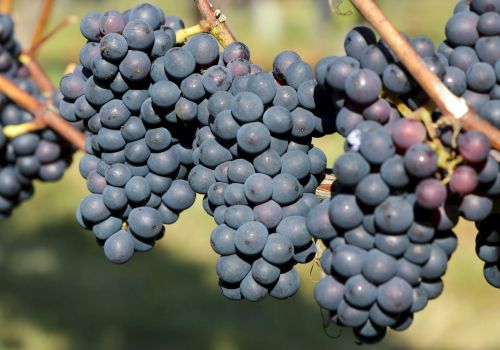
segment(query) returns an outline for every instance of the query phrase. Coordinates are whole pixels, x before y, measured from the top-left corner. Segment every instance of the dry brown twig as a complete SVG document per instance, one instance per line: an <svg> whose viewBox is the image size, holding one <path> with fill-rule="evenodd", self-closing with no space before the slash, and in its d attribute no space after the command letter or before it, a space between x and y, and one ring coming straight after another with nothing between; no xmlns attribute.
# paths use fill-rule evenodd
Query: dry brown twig
<svg viewBox="0 0 500 350"><path fill-rule="evenodd" d="M197 7L202 17L200 24L204 31L209 32L216 38L223 47L225 47L236 40L234 35L229 28L226 22L227 19L220 9L216 9L213 5L210 0L194 0Z"/></svg>
<svg viewBox="0 0 500 350"><path fill-rule="evenodd" d="M44 33L51 13L53 8L54 0L43 0L41 9L35 29L31 42L30 49L29 51L32 52L34 46L38 44Z"/></svg>
<svg viewBox="0 0 500 350"><path fill-rule="evenodd" d="M49 104L41 102L18 87L10 80L0 75L0 92L4 94L34 115L35 119L30 123L8 126L4 127L4 132L8 137L10 133L15 134L16 128L27 128L27 131L33 131L49 127L51 128L68 141L80 149L84 151L85 136L78 130L60 116Z"/></svg>
<svg viewBox="0 0 500 350"><path fill-rule="evenodd" d="M35 83L46 97L51 98L55 90L55 87L43 69L35 58L29 53L23 52L19 57L19 59L28 69L31 75L31 77Z"/></svg>
<svg viewBox="0 0 500 350"><path fill-rule="evenodd" d="M29 51L31 55L35 55L35 54L41 46L49 40L63 29L69 25L74 24L78 22L78 17L74 16L69 16L65 18L46 34L42 36L36 41L33 42Z"/></svg>
<svg viewBox="0 0 500 350"><path fill-rule="evenodd" d="M63 137L70 143L80 149L84 150L85 135L78 130L60 116L51 104L51 97L55 90L55 88L45 72L33 56L31 52L23 52L18 59L29 69L32 79L40 89L42 93L48 97L47 101L43 102L25 92L7 78L0 76L0 93L3 93L13 101L33 114L34 120L31 122L18 125L7 126L2 130L7 137L14 137L19 134L27 132L32 132L50 127ZM33 37L32 43L39 45L41 39L43 43L43 33L53 4L53 0L45 0L43 6ZM12 1L4 0L0 4L0 11L3 13L10 13L12 6Z"/></svg>

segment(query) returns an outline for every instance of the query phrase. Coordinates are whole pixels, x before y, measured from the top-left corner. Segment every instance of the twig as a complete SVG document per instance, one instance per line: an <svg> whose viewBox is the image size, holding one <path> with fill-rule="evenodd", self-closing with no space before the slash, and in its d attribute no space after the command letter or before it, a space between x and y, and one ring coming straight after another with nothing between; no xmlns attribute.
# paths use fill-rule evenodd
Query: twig
<svg viewBox="0 0 500 350"><path fill-rule="evenodd" d="M210 0L194 0L197 7L203 19L200 23L201 27L206 31L210 31L223 47L224 47L237 40L233 34L229 28L226 23L226 18L220 9L215 9Z"/></svg>
<svg viewBox="0 0 500 350"><path fill-rule="evenodd" d="M0 13L5 14L10 14L12 11L13 5L13 1L11 0L1 0L0 3Z"/></svg>
<svg viewBox="0 0 500 350"><path fill-rule="evenodd" d="M56 112L51 109L50 105L41 102L21 89L8 79L0 75L0 93L2 93L34 115L35 119L33 123L27 123L25 127L30 131L39 130L48 127L50 127L63 137L70 143L84 151L85 135L75 128L69 123L63 119ZM4 134L9 132L4 129Z"/></svg>
<svg viewBox="0 0 500 350"><path fill-rule="evenodd" d="M398 96L386 90L383 90L381 94L382 98L386 99L395 106L401 115L406 118L414 119L418 119L418 117L415 112L410 109Z"/></svg>
<svg viewBox="0 0 500 350"><path fill-rule="evenodd" d="M55 90L55 88L51 81L45 72L37 61L31 54L23 52L19 57L19 59L28 69L31 75L31 77L35 83L46 97L51 98Z"/></svg>
<svg viewBox="0 0 500 350"><path fill-rule="evenodd" d="M207 28L203 27L199 24L193 26L182 29L176 31L176 44L183 44L189 37L194 35L200 33L208 31Z"/></svg>
<svg viewBox="0 0 500 350"><path fill-rule="evenodd" d="M33 42L29 51L31 55L34 55L42 45L63 29L67 26L78 22L78 18L75 16L68 16L60 22L51 30L45 35L41 37L35 42Z"/></svg>
<svg viewBox="0 0 500 350"><path fill-rule="evenodd" d="M47 23L51 13L54 0L43 0L43 2L39 17L31 41L30 52L33 52L33 47L37 45L42 37L44 32L46 28Z"/></svg>
<svg viewBox="0 0 500 350"><path fill-rule="evenodd" d="M469 130L474 130L483 132L490 140L492 145L495 149L500 150L500 131L484 120L478 117L472 109L468 107L465 100L452 94L442 82L429 70L424 62L411 46L396 29L386 17L377 5L374 0L350 0L370 24L372 25L398 57L422 88L437 105L443 115L451 115L458 120L464 129Z"/></svg>

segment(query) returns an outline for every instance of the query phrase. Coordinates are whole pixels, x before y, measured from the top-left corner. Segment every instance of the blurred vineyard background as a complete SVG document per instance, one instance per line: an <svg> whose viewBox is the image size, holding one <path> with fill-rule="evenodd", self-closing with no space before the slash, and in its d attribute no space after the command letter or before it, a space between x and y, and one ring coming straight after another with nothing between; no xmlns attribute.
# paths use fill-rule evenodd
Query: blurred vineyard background
<svg viewBox="0 0 500 350"><path fill-rule="evenodd" d="M312 296L314 282L318 277L317 268L310 274L310 266L301 267L303 286L297 296L288 301L267 300L257 303L227 301L218 290L214 265L216 258L209 245L209 236L214 223L202 210L199 199L194 208L184 213L178 223L167 228L165 238L148 254L137 254L126 266L115 266L108 262L94 241L92 233L80 229L74 218L75 209L88 190L78 172L79 153L71 168L59 184L37 184L35 198L21 206L10 219L0 224L0 350L28 349L45 350L80 349L110 350L127 349L212 349L216 350L249 349L359 349L349 330L329 329L330 338L323 333L321 316ZM384 342L369 349L498 349L500 345L500 299L497 291L487 285L482 276L482 265L474 252L475 230L473 224L462 222L458 228L459 246L449 266L443 294L415 317L412 327L403 333L389 332ZM343 37L352 26L363 22L346 0L340 7L343 13L353 11L352 15L331 14L324 0L219 0L214 3L223 8L233 32L252 49L252 60L269 70L275 54L284 49L293 49L313 65L324 55L343 54ZM415 1L379 0L380 4L399 29L412 36L422 34L430 36L437 45L443 37L445 22L452 12L455 0L425 0ZM54 82L58 82L67 64L78 60L78 50L84 43L77 24L66 29L43 47L38 55ZM49 25L54 25L67 15L82 16L91 11L124 10L135 5L134 1L89 0L85 1L58 0ZM38 1L16 0L14 15L18 36L23 44L28 44L38 11ZM197 21L197 13L191 0L150 1L162 6L166 13L181 16L189 26ZM340 151L341 139L332 137L316 142L328 155L330 167Z"/></svg>

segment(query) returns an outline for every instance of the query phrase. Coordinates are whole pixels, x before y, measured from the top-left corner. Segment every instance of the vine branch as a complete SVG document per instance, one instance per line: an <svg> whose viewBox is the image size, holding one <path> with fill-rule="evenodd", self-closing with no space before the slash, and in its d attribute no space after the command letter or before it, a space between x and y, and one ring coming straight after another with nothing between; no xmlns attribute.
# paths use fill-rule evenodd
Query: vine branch
<svg viewBox="0 0 500 350"><path fill-rule="evenodd" d="M204 30L211 33L219 42L223 47L225 47L236 40L236 38L229 28L226 22L226 17L220 9L216 9L213 5L210 0L194 0L197 7L202 17L200 25Z"/></svg>
<svg viewBox="0 0 500 350"><path fill-rule="evenodd" d="M40 40L43 36L43 34L47 25L48 20L50 16L54 2L54 0L43 0L42 7L36 25L35 30L32 37L30 48L30 52L32 52L34 47L38 44Z"/></svg>
<svg viewBox="0 0 500 350"><path fill-rule="evenodd" d="M33 56L41 46L59 32L67 26L78 22L78 17L74 16L69 16L65 18L46 34L40 37L37 41L32 43L29 53Z"/></svg>
<svg viewBox="0 0 500 350"><path fill-rule="evenodd" d="M23 124L15 126L11 131L15 133L15 130L23 127L27 131L32 131L42 129L46 127L50 127L72 144L84 151L85 135L78 130L69 123L60 117L59 114L52 109L49 104L42 103L32 96L21 89L8 79L0 75L0 93L2 93L34 115L35 119L32 123ZM9 126L4 128L4 133L9 137Z"/></svg>
<svg viewBox="0 0 500 350"><path fill-rule="evenodd" d="M437 105L443 115L450 115L454 117L465 130L474 130L482 132L490 139L492 145L495 149L500 150L500 131L489 123L481 118L469 107L464 99L453 95L443 83L429 70L424 62L417 53L388 19L377 5L374 0L350 0L353 4L364 17L376 30L405 66L422 88Z"/></svg>
<svg viewBox="0 0 500 350"><path fill-rule="evenodd" d="M55 87L49 78L36 59L29 53L23 52L19 57L19 59L28 69L34 82L40 89L43 95L44 95L50 99L55 91Z"/></svg>
<svg viewBox="0 0 500 350"><path fill-rule="evenodd" d="M62 118L51 104L52 96L56 89L45 72L34 57L34 53L36 49L55 33L67 24L72 23L73 19L65 20L52 31L44 37L43 35L55 0L43 0L42 7L31 42L31 46L29 52L22 52L19 59L28 69L34 82L40 89L43 95L47 97L47 101L43 102L32 96L21 89L14 83L5 77L0 75L0 92L8 97L17 104L29 111L34 117L33 121L17 125L10 125L3 128L4 135L11 138L23 133L36 131L49 127L55 131L69 142L78 148L84 151L85 135ZM0 0L0 12L5 13L10 13L12 9L12 0Z"/></svg>

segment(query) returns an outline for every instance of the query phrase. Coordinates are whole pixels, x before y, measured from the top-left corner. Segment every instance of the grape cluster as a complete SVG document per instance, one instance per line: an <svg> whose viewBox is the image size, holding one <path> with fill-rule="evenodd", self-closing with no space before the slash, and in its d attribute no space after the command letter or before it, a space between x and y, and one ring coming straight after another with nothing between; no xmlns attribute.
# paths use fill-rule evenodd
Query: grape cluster
<svg viewBox="0 0 500 350"><path fill-rule="evenodd" d="M32 122L35 117L20 106L10 100L4 95L0 95L0 221L9 216L15 207L32 196L34 190L33 181L38 180L46 182L56 181L60 179L71 161L72 154L74 150L54 132L49 129L36 132L27 132L9 140L4 134L3 128L10 126ZM0 74L14 82L18 87L39 100L45 100L40 91L30 76L28 69L19 60L21 48L14 36L14 24L10 16L0 13Z"/></svg>
<svg viewBox="0 0 500 350"><path fill-rule="evenodd" d="M319 305L330 312L331 321L337 325L353 327L357 337L363 342L378 342L384 337L387 327L400 331L410 326L414 313L423 309L429 300L436 298L441 293L443 286L441 278L445 273L448 260L456 247L456 237L451 230L458 220L458 214L453 216L448 211L445 188L439 181L432 178L431 174L437 170L435 152L424 144L417 142L404 149L397 146L398 134L390 134L386 128L372 121L363 121L353 130L360 133L356 148L347 142L349 150L337 159L334 168L338 188L332 199L323 202L311 210L307 218L307 226L313 236L323 241L327 248L321 258L321 265L326 275L315 287L315 297ZM433 184L429 191L437 198L419 198L418 188L427 183Z"/></svg>
<svg viewBox="0 0 500 350"><path fill-rule="evenodd" d="M208 75L210 65L218 62L218 43L210 36L204 34L194 37L185 45L176 46L176 31L185 27L182 20L173 16L165 16L160 8L147 4L142 4L122 13L112 10L103 13L89 13L80 24L81 32L88 41L80 52L80 66L60 80L60 89L64 97L60 104L60 111L66 120L80 125L87 132L86 153L80 163L80 171L91 193L81 203L77 213L78 222L85 228L92 229L107 258L115 263L123 263L129 260L135 251L149 251L164 233L164 225L176 222L179 214L194 203L195 193L188 184L187 177L192 167L192 145L197 128L198 105L209 93L208 85L214 83ZM205 75L199 74L206 68Z"/></svg>
<svg viewBox="0 0 500 350"><path fill-rule="evenodd" d="M491 187L498 174L495 161L487 156L491 146L482 133L465 133L459 137L459 154L470 154L465 163L450 174L441 166L438 152L427 144L428 135L422 121L402 118L390 101L382 97L388 92L415 110L426 102L426 97L382 41L377 42L375 34L368 28L358 27L348 33L345 41L346 57L328 57L320 61L316 67L317 81L335 97L339 110L336 120L337 131L346 137L345 152L335 163L336 189L331 200L325 201L311 210L307 218L307 226L313 237L322 240L327 248L321 258L321 265L327 275L316 285L315 296L320 306L329 311L332 323L353 328L356 335L363 342L378 342L384 337L387 327L401 331L410 326L414 313L423 309L429 300L436 298L443 291L442 279L449 259L456 247L456 237L452 230L461 214L468 217L475 213L487 216L492 208L467 208L468 196L477 189L462 172L482 171L488 163L488 174L483 180L484 185ZM435 74L444 71L447 63L443 56L434 53L432 42L424 37L416 37L410 42ZM446 185L443 177L450 175L450 183Z"/></svg>
<svg viewBox="0 0 500 350"><path fill-rule="evenodd" d="M438 51L447 58L449 65L446 69L443 81L454 94L462 97L478 112L480 116L498 128L500 128L500 2L496 0L473 0L471 1L459 1L452 16L446 24L446 39L439 47Z"/></svg>
<svg viewBox="0 0 500 350"><path fill-rule="evenodd" d="M80 225L93 231L107 258L116 264L128 261L135 251L149 251L164 234L164 225L175 222L181 212L193 204L196 193L204 195L203 208L217 222L209 241L219 257L215 268L223 295L232 300L260 301L268 294L281 300L295 294L301 282L294 265L311 261L317 252L314 239L321 240L327 248L320 260L326 276L316 285L315 296L320 306L329 311L332 323L353 328L357 338L366 343L382 340L388 327L401 331L410 326L414 314L439 295L443 289L442 277L457 243L453 229L460 216L479 222L478 255L486 261L485 276L494 286L498 281L498 261L492 258L499 248L491 229L497 216L491 213L500 190L499 164L490 153L490 141L480 132L460 132L441 123L437 131L440 143L430 137L423 121L401 117L400 103L415 111L429 100L388 46L366 27L356 27L345 38L346 57L324 57L314 69L291 50L276 55L271 73L250 62L250 49L242 42L233 42L221 52L217 40L208 33L195 34L184 44L177 38L184 24L178 17L167 16L156 6L143 4L123 13L112 10L103 14L91 13L81 21L81 32L88 41L80 53L80 66L61 80L60 88L63 98L59 105L62 116L87 132L86 153L79 166L91 194L82 201L76 215ZM481 115L493 123L498 113L497 96L499 73L496 17L489 11L496 8L496 0L472 1L469 13L482 18L476 45L479 67L473 63L463 71L452 62L467 62L468 56L454 60L452 51L470 51L473 43L455 43L447 52L443 43L437 53L432 42L422 35L408 40L429 67L455 94L465 97L474 107L473 95L487 95ZM332 199L321 202L315 192L327 164L324 153L312 145L312 139L336 132L345 137L345 153L333 165L337 183ZM450 20L447 42L469 22ZM441 121L439 110L429 111L435 122ZM455 37L466 40L461 33Z"/></svg>
<svg viewBox="0 0 500 350"><path fill-rule="evenodd" d="M497 214L492 214L484 220L475 224L478 230L478 234L476 238L476 252L479 258L485 262L484 268L483 270L485 279L493 286L500 289L500 229L499 225L500 219L500 214L496 213Z"/></svg>
<svg viewBox="0 0 500 350"><path fill-rule="evenodd" d="M474 0L472 1L459 1L455 7L454 14L446 24L446 40L439 46L438 51L445 56L449 65L443 78L443 82L455 95L463 97L476 112L495 127L500 128L500 2L496 0ZM476 222L479 232L477 239L477 252L480 258L486 262L484 273L486 279L491 285L500 288L498 273L496 250L492 247L495 243L488 240L493 238L487 234L494 232L494 219L497 214L491 214L495 203L500 197L500 176L498 159L489 154L490 144L483 134L475 132L460 133L455 143L450 128L443 128L438 132L443 144L455 150L463 159L462 164L455 168L451 176L449 186L456 195L463 198L460 204L460 213L464 218Z"/></svg>
<svg viewBox="0 0 500 350"><path fill-rule="evenodd" d="M500 198L500 169L498 161L490 153L490 142L482 133L476 132L465 132L458 136L458 154L463 158L463 162L453 170L448 187L460 204L459 208L461 216L468 220L477 222L485 219L492 211L494 206L494 202Z"/></svg>
<svg viewBox="0 0 500 350"><path fill-rule="evenodd" d="M500 2L489 0L476 0L472 1L459 1L455 8L454 14L446 24L446 39L437 50L445 57L448 65L442 78L444 83L455 95L463 97L482 117L496 127L500 126ZM500 177L498 161L489 155L490 143L482 133L474 132L461 133L454 143L451 128L440 128L439 135L444 145L455 150L464 160L454 171L451 177L449 186L453 193L463 198L460 207L461 215L470 221L480 221L486 218L493 208L493 201L498 199L500 194Z"/></svg>
<svg viewBox="0 0 500 350"><path fill-rule="evenodd" d="M327 57L319 62L316 68L317 82L331 93L340 109L336 119L337 130L346 137L345 152L335 163L336 189L332 199L324 202L311 210L307 218L307 227L314 237L323 241L327 248L320 261L326 275L316 286L315 297L321 307L328 310L333 323L354 328L355 335L363 342L378 342L384 337L387 327L400 331L410 326L414 313L423 309L429 300L436 298L443 289L442 280L448 260L456 247L456 237L452 231L460 215L478 223L477 253L485 262L485 277L494 286L498 286L498 243L495 239L496 214L490 214L499 195L499 165L491 153L490 141L480 132L462 132L456 135L451 127L440 127L437 132L443 145L429 146L426 128L420 120L403 119L391 103L394 96L413 110L423 106L428 98L382 41L377 42L375 34L368 28L357 27L348 34L345 41L346 57ZM457 59L443 51L443 44L436 54L432 42L423 36L408 40L430 69L457 95L461 95L475 108L485 105L480 115L495 125L494 115L500 111L494 93L496 80L494 68L499 67L498 32L486 35L483 28L483 37L465 45L476 47L479 67L465 68L465 73L455 67ZM470 8L480 14L497 9L494 1L472 1ZM447 34L461 24L463 30L456 40L464 40L467 23L451 19L447 27ZM469 98L481 91L487 98L475 105ZM482 21L497 27L500 22L490 19L499 15L488 13ZM457 165L450 166L450 157L460 157ZM454 51L475 51L468 46ZM437 109L432 114L436 121L440 115Z"/></svg>
<svg viewBox="0 0 500 350"><path fill-rule="evenodd" d="M189 176L189 182L196 191L205 195L204 208L215 220L218 225L211 234L211 246L220 256L216 268L223 295L234 300L244 299L255 301L263 299L268 293L273 297L282 299L294 295L300 283L298 274L293 265L310 261L315 255L315 245L307 231L305 218L310 209L320 202L314 193L318 183L317 177L326 169L326 158L323 152L312 145L312 136L333 132L331 119L335 114L327 114L327 102L317 98L318 87L311 67L292 51L281 52L275 59L272 73L263 72L249 63L250 55L248 48L243 43L235 42L224 49L223 56L224 62L233 77L232 84L225 84L225 90L214 93L208 100L206 118L201 119L193 156L195 166ZM225 70L222 62L219 70Z"/></svg>

